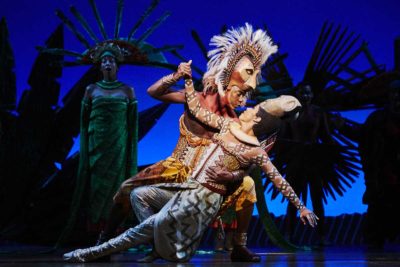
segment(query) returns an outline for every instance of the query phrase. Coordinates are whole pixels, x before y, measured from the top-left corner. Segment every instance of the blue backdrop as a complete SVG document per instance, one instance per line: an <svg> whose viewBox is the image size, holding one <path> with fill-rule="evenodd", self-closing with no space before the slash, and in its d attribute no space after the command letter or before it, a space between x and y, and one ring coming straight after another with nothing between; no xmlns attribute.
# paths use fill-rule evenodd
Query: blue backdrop
<svg viewBox="0 0 400 267"><path fill-rule="evenodd" d="M157 47L169 44L185 44L182 55L193 60L196 65L205 68L205 62L190 35L190 30L196 29L206 44L213 34L219 33L222 25L240 26L247 22L257 26L267 25L274 39L279 45L280 51L289 53L286 65L294 80L295 84L301 80L323 22L327 20L347 26L367 41L373 56L379 64L385 64L387 69L393 69L393 41L400 33L399 0L340 0L332 1L310 0L289 0L271 1L267 0L247 1L208 1L189 1L163 0L141 29L141 33L166 11L171 11L171 17L147 40ZM88 2L79 0L37 1L27 0L15 0L1 3L0 17L6 17L10 33L10 39L15 53L18 97L24 89L29 88L27 82L31 67L37 54L35 46L44 44L44 42L61 21L54 15L54 10L58 8L70 15L68 8L72 4L87 17L91 26L95 26L94 19ZM152 131L139 143L139 165L153 163L170 155L178 136L177 120L182 110L181 105L171 106ZM158 103L145 94L146 88L161 76L169 73L169 70L144 67L125 66L121 68L119 79L134 86L139 102L139 111ZM326 215L334 215L345 213L364 212L367 208L360 202L364 189L362 172L358 180L345 196L335 202L330 200L326 208ZM122 21L121 36L126 35L135 22L150 3L150 0L126 1ZM114 28L116 1L97 0L98 7L105 23L107 31L111 33ZM70 89L87 67L75 67L64 70L61 81L62 86L61 97ZM80 52L84 49L68 30L65 30L65 48ZM363 122L370 111L344 113L345 115L359 122ZM275 201L271 209L277 215L285 213L285 205ZM178 63L177 58L167 55L169 62Z"/></svg>

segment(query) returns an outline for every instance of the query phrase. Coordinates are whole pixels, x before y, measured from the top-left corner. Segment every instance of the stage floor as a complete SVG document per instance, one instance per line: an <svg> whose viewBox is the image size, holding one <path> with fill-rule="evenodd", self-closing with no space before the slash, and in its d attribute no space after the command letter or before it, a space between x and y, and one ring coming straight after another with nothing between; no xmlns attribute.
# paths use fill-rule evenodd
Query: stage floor
<svg viewBox="0 0 400 267"><path fill-rule="evenodd" d="M0 252L0 266L18 266L25 267L36 266L45 267L50 266L54 267L89 266L93 267L98 266L126 267L130 266L158 266L162 265L167 266L269 266L273 267L286 266L339 266L343 267L350 266L400 266L400 251L398 247L392 247L384 251L366 251L361 248L347 247L332 247L305 252L288 253L282 252L274 248L252 249L262 256L261 263L232 263L229 257L229 253L215 253L211 250L201 250L194 256L190 262L181 264L158 260L150 264L141 264L135 263L135 260L144 256L143 252L129 251L113 255L110 262L91 263L81 264L73 264L63 262L61 256L65 251L63 250L52 252L47 247L19 246L2 246Z"/></svg>

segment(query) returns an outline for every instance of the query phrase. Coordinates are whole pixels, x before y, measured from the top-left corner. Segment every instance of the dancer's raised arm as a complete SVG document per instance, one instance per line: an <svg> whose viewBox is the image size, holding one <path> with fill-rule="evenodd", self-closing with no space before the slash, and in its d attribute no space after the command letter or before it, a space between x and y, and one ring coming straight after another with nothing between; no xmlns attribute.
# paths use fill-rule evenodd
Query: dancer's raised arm
<svg viewBox="0 0 400 267"><path fill-rule="evenodd" d="M186 77L191 77L191 67L190 69L191 60L188 62L184 62L180 63L176 72L170 74L163 77L153 84L147 89L147 93L154 98L164 102L173 103L185 103L185 96L183 90L176 90L172 88L181 78Z"/></svg>

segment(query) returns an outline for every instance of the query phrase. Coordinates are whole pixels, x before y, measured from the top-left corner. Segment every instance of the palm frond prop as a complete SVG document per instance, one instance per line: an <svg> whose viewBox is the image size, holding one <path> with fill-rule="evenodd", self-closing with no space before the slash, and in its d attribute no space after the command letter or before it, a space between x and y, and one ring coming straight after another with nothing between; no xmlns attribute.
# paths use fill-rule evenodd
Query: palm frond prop
<svg viewBox="0 0 400 267"><path fill-rule="evenodd" d="M351 110L363 108L370 103L360 101L358 93L368 81L380 74L384 71L383 66L377 64L371 54L365 41L361 41L359 36L353 32L349 32L348 28L343 29L341 25L336 26L332 23L325 22L323 26L318 40L304 75L303 82L309 84L313 90L315 98L314 104L321 106L332 111L347 110ZM359 65L362 60L363 62L362 66Z"/></svg>
<svg viewBox="0 0 400 267"><path fill-rule="evenodd" d="M0 142L0 165L1 171L0 180L2 184L2 189L0 193L0 206L4 213L0 220L0 229L8 224L22 209L27 200L31 189L43 176L47 176L55 170L53 157L56 150L49 145L54 141L54 123L55 107L57 106L60 87L58 80L61 75L61 68L50 63L55 60L59 60L60 56L40 54L36 59L32 68L28 81L30 88L24 91L16 108L7 109L5 114L1 116L0 122L3 127ZM63 47L63 34L62 27L58 27L56 31L49 37L46 43L49 47L58 48ZM8 95L15 96L15 86L3 87ZM1 54L1 61L10 62L11 54ZM9 69L3 73L8 73L13 69Z"/></svg>
<svg viewBox="0 0 400 267"><path fill-rule="evenodd" d="M286 91L292 94L299 94L304 86L311 88L313 96L310 110L300 115L300 120L299 124L286 125L279 135L275 150L275 164L282 171L304 199L307 199L307 190L310 185L320 192L321 201L327 202L327 196L331 196L334 200L338 196L342 196L346 190L354 183L360 169L357 148L346 136L339 133L336 121L337 116L334 112L346 110L355 110L376 104L361 98L360 94L369 83L383 74L383 67L376 63L369 51L366 42L360 40L358 35L341 26L326 22L323 26L302 80L299 85ZM275 68L266 67L262 73L266 80L272 79L271 84L277 80L290 80L287 71L278 72ZM306 137L299 137L306 126L315 129ZM280 95L288 83L281 87L277 86L276 94ZM273 192L273 199L277 196L279 192Z"/></svg>

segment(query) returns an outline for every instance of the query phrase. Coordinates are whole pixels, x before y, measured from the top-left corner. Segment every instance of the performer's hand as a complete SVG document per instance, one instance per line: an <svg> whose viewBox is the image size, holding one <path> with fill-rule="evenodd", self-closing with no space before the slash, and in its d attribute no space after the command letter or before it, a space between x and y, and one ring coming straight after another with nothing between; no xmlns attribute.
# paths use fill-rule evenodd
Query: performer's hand
<svg viewBox="0 0 400 267"><path fill-rule="evenodd" d="M306 208L302 210L300 214L300 218L304 225L306 225L308 223L311 227L315 227L317 224L317 220L319 220L319 218L310 210Z"/></svg>
<svg viewBox="0 0 400 267"><path fill-rule="evenodd" d="M218 183L227 183L232 182L234 177L232 172L226 170L219 167L211 167L205 171L207 175L210 179L211 180Z"/></svg>
<svg viewBox="0 0 400 267"><path fill-rule="evenodd" d="M192 74L191 67L192 60L187 61L189 62L183 62L179 64L177 71L173 74L175 79L178 80L182 78L192 78Z"/></svg>

